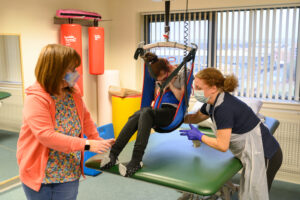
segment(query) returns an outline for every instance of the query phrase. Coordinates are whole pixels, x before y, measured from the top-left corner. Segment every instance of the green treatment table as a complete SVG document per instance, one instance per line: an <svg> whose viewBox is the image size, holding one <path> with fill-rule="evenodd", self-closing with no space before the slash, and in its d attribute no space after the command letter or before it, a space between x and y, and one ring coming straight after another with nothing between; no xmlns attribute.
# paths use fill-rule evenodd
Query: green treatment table
<svg viewBox="0 0 300 200"><path fill-rule="evenodd" d="M11 94L7 92L1 92L0 90L0 100L2 100L11 96Z"/></svg>
<svg viewBox="0 0 300 200"><path fill-rule="evenodd" d="M5 99L11 96L11 94L7 92L4 92L0 91L0 106L1 108L2 104L1 100Z"/></svg>
<svg viewBox="0 0 300 200"><path fill-rule="evenodd" d="M194 148L192 142L188 140L186 136L180 136L179 129L170 133L155 133L151 134L147 148L143 160L144 165L142 169L135 173L132 178L141 180L169 187L183 191L198 194L204 196L209 196L214 194L221 189L223 185L233 177L242 167L242 165L238 159L234 158L233 154L229 151L225 152L221 152L209 147L202 143L199 148ZM118 160L124 164L130 160L132 151L134 145L134 141L128 144L120 155ZM89 168L95 169L99 170L99 164L101 161L101 153L90 158L85 164ZM119 174L117 165L106 171L115 174ZM202 129L206 134L207 130Z"/></svg>

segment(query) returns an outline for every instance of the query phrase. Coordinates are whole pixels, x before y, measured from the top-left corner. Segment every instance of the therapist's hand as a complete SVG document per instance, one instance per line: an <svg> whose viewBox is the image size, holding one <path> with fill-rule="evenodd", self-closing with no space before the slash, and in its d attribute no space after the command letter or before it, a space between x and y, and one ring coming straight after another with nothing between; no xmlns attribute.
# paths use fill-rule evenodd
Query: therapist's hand
<svg viewBox="0 0 300 200"><path fill-rule="evenodd" d="M115 139L108 139L106 140L89 140L90 144L90 149L89 151L97 153L104 153L108 151L114 143L115 141Z"/></svg>
<svg viewBox="0 0 300 200"><path fill-rule="evenodd" d="M191 129L192 130L178 130L180 131L180 135L183 136L187 136L189 140L198 140L202 142L202 137L204 134L195 127L193 125L189 124L189 125Z"/></svg>

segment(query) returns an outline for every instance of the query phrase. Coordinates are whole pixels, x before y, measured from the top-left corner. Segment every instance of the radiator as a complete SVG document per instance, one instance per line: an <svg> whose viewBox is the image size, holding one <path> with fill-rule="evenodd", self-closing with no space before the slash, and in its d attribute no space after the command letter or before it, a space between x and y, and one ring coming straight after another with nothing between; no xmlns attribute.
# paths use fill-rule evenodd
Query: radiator
<svg viewBox="0 0 300 200"><path fill-rule="evenodd" d="M3 91L11 93L10 97L3 100L1 100L0 115L0 129L15 132L19 132L22 122L22 115L23 103L22 86L20 85L5 85L5 87L2 83L0 86L0 90Z"/></svg>
<svg viewBox="0 0 300 200"><path fill-rule="evenodd" d="M272 103L274 102L264 102L263 106L260 113L266 116L272 117L279 120L280 124L274 135L278 141L282 149L283 155L283 161L282 165L275 178L276 179L288 182L292 182L300 185L300 103L290 102Z"/></svg>
<svg viewBox="0 0 300 200"><path fill-rule="evenodd" d="M276 132L275 136L280 144L282 149L283 155L283 163L276 177L278 179L295 183L300 184L300 121L288 120L280 120L280 125Z"/></svg>

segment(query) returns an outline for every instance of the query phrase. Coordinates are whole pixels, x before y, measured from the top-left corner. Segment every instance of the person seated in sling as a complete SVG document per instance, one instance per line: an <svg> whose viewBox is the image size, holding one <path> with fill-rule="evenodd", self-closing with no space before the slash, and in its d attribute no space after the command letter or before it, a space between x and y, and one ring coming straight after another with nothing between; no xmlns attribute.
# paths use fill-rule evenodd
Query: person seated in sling
<svg viewBox="0 0 300 200"><path fill-rule="evenodd" d="M119 155L134 133L137 131L137 136L130 162L125 166L121 164L119 166L119 171L122 176L131 176L143 166L142 160L146 146L147 146L151 128L167 126L171 123L176 113L177 107L181 98L184 93L184 87L185 81L183 68L169 83L165 88L163 92L166 97L162 99L162 105L159 109L154 109L151 107L145 107L136 112L130 117L120 133L108 156L103 159L100 166L102 170L111 168L112 166L116 165ZM154 53L148 52L142 57L145 61L150 63L150 66L157 83L163 83L176 68L176 66L171 65L166 59L157 57ZM155 91L159 91L157 86Z"/></svg>

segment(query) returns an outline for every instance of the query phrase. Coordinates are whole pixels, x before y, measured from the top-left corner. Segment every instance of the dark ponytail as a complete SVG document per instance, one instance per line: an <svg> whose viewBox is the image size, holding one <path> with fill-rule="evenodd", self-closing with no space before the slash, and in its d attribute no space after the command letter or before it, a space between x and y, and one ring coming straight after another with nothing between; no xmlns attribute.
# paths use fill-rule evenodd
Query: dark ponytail
<svg viewBox="0 0 300 200"><path fill-rule="evenodd" d="M145 62L150 62L148 63L152 64L158 61L158 59L157 55L151 52L147 52L142 58L143 58Z"/></svg>
<svg viewBox="0 0 300 200"><path fill-rule="evenodd" d="M159 57L155 54L151 52L147 52L142 58L145 60L143 61L150 63L153 74L151 73L149 73L156 77L153 78L155 78L159 76L161 71L169 72L170 71L169 64L168 60L167 60L163 58L157 58Z"/></svg>

